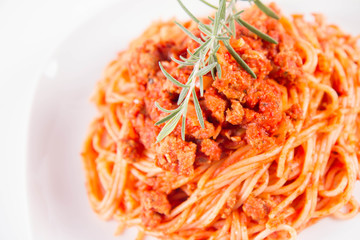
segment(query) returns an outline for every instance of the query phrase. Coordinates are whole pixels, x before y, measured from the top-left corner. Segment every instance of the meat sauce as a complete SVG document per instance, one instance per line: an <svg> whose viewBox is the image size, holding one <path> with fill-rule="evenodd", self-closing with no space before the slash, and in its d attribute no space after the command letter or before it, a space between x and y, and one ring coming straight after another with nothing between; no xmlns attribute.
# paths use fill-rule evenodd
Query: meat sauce
<svg viewBox="0 0 360 240"><path fill-rule="evenodd" d="M243 69L239 66L225 47L221 46L217 54L222 71L222 76L213 80L210 74L204 78L205 93L202 98L196 88L203 113L205 128L200 127L193 103L189 104L186 122L186 141L181 140L181 124L165 139L159 143L155 144L155 138L164 125L157 126L153 124L167 115L155 108L155 102L168 109L173 109L177 107L177 100L181 89L170 82L161 72L158 63L161 62L165 69L180 82L185 84L192 70L190 67L178 68L176 63L171 61L171 57L187 56L186 49L195 49L198 44L184 36L185 40L179 43L175 40L159 41L147 40L134 51L128 64L130 78L136 82L140 98L130 106L128 116L139 138L138 140L144 147L133 144L127 144L127 148L134 146L133 151L140 151L145 148L154 148L156 152L156 164L165 170L181 175L192 175L195 166L203 162L216 161L229 152L227 145L231 145L231 139L236 139L255 148L261 149L275 144L277 131L282 122L296 121L301 115L301 109L297 106L292 106L287 110L282 104L282 94L280 86L289 86L302 75L302 60L295 48L293 39L287 35L278 21L266 17L258 11L254 11L256 16L249 17L244 13L244 19L278 41L278 45L268 43L241 26L236 25L237 39L231 39L231 45L257 75L256 79L252 77ZM186 26L199 36L199 31L194 28L190 22ZM237 136L239 131L243 133L241 137Z"/></svg>
<svg viewBox="0 0 360 240"><path fill-rule="evenodd" d="M130 80L136 84L138 98L129 105L126 117L130 120L129 125L132 135L127 139L123 139L124 145L123 155L135 161L137 156L141 155L144 149L151 149L155 154L155 165L174 175L191 176L197 166L219 160L226 157L239 146L248 145L257 150L267 149L285 138L279 139L278 131L287 132L284 128L292 125L301 118L302 112L300 106L283 106L283 88L287 89L292 84L302 75L302 60L295 48L294 39L287 35L279 22L267 17L259 11L251 11L251 17L244 13L243 18L247 21L279 42L277 45L266 42L240 25L236 25L237 39L231 39L230 44L254 72L258 78L254 78L242 69L222 44L217 54L223 75L212 80L211 73L204 77L204 94L201 98L198 87L196 90L203 114L205 129L200 126L195 110L194 104L190 100L186 121L186 138L184 142L181 137L181 122L170 135L160 142L156 144L156 138L164 124L155 127L155 123L167 115L156 108L155 101L167 109L175 109L181 89L166 79L159 67L159 61L164 66L165 70L184 85L192 71L190 67L179 68L170 58L188 57L187 49L193 50L199 45L184 35L183 40L175 39L168 39L164 41L149 40L145 41L133 51L127 67ZM170 205L163 192L155 189L156 183L142 186L145 192L142 197L142 204L144 211L142 215L143 223L147 226L156 225L163 215L168 213ZM259 221L265 218L272 206L260 199L250 198L243 207L245 213L255 221ZM200 33L190 21L184 25L200 38Z"/></svg>

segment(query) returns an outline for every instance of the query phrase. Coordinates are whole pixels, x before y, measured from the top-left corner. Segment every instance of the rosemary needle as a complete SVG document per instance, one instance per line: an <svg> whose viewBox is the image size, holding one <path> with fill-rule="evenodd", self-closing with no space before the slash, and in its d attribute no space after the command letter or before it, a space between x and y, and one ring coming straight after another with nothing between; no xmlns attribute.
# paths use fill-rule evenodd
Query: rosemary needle
<svg viewBox="0 0 360 240"><path fill-rule="evenodd" d="M241 16L242 11L237 11L235 7L237 0L219 0L219 5L215 6L205 0L199 0L203 3L216 10L214 18L209 17L211 23L207 24L203 23L191 13L182 2L181 0L177 0L179 4L192 20L198 24L198 27L201 32L201 38L197 37L181 24L177 22L174 23L187 35L200 45L192 52L188 51L189 58L180 57L180 59L171 59L181 67L188 66L192 67L192 72L189 77L186 84L182 84L169 74L159 62L159 67L167 79L182 89L177 102L178 106L175 110L169 110L162 108L158 103L154 103L158 109L163 112L168 113L168 115L160 120L155 125L165 124L156 139L158 143L171 133L182 118L181 135L185 141L186 117L189 103L192 97L196 113L200 125L203 129L205 126L201 108L199 102L195 89L196 81L199 80L200 86L200 95L203 96L203 76L210 72L214 80L216 76L221 79L221 67L216 56L217 51L220 47L220 42L222 42L229 52L234 58L240 66L254 78L256 78L255 74L242 58L237 53L230 44L230 38L236 36L235 27L235 22L243 26L258 36L262 39L271 43L278 44L275 40L243 20ZM246 0L252 2L263 12L270 17L276 19L280 19L274 12L259 0Z"/></svg>

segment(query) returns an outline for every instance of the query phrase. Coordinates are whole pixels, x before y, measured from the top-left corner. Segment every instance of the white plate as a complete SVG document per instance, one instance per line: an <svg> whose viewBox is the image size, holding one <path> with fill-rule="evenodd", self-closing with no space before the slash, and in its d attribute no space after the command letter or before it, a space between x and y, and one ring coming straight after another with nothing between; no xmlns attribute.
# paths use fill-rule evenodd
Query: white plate
<svg viewBox="0 0 360 240"><path fill-rule="evenodd" d="M93 91L96 82L100 77L105 66L115 57L117 52L125 48L129 41L141 33L153 20L168 19L174 16L184 18L185 16L175 0L156 0L148 1L130 1L125 5L115 5L96 16L72 34L57 50L39 80L31 115L31 121L29 127L28 150L28 163L27 172L30 219L33 239L40 240L75 240L84 239L91 240L134 239L134 231L127 231L125 236L113 237L116 224L109 222L103 222L92 211L88 202L84 184L85 179L80 158L82 143L86 135L86 131L90 122L96 114L95 108L89 103L89 98ZM354 34L360 33L358 26L360 19L358 12L360 8L360 1L356 0L337 1L325 0L285 0L277 1L286 13L297 12L305 13L316 12L322 12L326 14L331 22L339 25L344 29ZM360 215L350 221L336 221L329 219L323 220L301 233L299 238L309 240L328 239L359 239L358 234L360 223ZM199 9L197 0L183 1L193 9ZM195 11L200 14L205 14L208 9L201 7L203 12Z"/></svg>

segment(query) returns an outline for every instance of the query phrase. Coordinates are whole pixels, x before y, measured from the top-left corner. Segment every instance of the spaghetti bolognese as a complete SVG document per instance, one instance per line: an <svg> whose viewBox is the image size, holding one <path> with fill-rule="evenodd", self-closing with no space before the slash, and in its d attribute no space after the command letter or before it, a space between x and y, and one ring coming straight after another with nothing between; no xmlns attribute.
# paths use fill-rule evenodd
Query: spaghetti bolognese
<svg viewBox="0 0 360 240"><path fill-rule="evenodd" d="M242 15L245 20L277 41L277 45L266 42L241 25L236 25L236 38L230 39L230 44L256 74L256 80L238 64L222 44L216 55L221 66L222 77L213 79L210 74L204 77L204 96L200 96L198 86L196 90L203 113L205 129L200 126L194 104L190 101L186 123L186 139L181 139L181 125L176 126L174 131L161 142L155 140L162 127L153 125L166 115L155 106L155 101L168 109L174 109L181 89L173 84L162 74L158 62L184 85L192 70L188 67L179 68L171 59L187 55L198 46L172 22L158 22L153 24L106 68L103 78L98 82L93 99L100 113L91 125L82 153L89 199L93 209L102 219L115 219L119 224L119 233L124 227L139 226L139 237L150 235L163 239L295 239L298 232L322 218L332 216L343 219L355 216L359 211L359 204L352 195L356 181L360 179L359 162L360 148L360 50L357 44L358 38L345 33L336 26L327 24L322 14L314 14L314 22L307 22L302 15L284 16L274 3L270 7L281 17L278 22L254 7L247 9ZM195 23L189 21L183 25L196 36L201 37Z"/></svg>

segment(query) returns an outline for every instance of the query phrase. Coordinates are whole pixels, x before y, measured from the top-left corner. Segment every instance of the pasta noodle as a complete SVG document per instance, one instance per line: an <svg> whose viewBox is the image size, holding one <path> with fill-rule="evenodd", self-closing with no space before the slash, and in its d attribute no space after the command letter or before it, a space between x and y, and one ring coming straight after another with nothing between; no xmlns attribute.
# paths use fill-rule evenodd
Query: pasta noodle
<svg viewBox="0 0 360 240"><path fill-rule="evenodd" d="M207 121L205 130L200 130L195 119L187 130L187 141L182 141L176 131L161 142L155 144L155 138L160 128L153 126L161 115L153 106L155 101L172 104L172 97L180 90L160 75L157 62L162 61L164 66L181 81L190 73L187 68L179 69L169 61L169 56L177 57L187 52L183 49L197 47L172 22L156 22L105 68L104 77L98 82L93 99L99 110L99 115L91 125L82 153L89 199L92 208L103 220L115 219L119 224L118 235L126 227L137 226L139 230L138 240L148 234L163 239L255 239L294 239L300 231L322 218L329 216L341 219L347 219L356 216L359 211L359 204L353 196L356 181L360 179L359 163L360 155L360 120L359 116L360 98L360 50L357 45L357 38L343 32L336 26L327 24L322 15L314 14L315 22L305 22L303 15L282 16L279 22L269 18L255 8L249 8L244 14L244 18L279 41L279 46L271 45L261 40L241 26L236 26L238 39L232 39L231 43L260 78L253 81L244 70L235 67L225 48L221 47L217 56L223 70L223 77L214 81L209 77L204 97L199 97ZM235 81L251 81L249 91L242 90L224 82L229 75ZM253 90L256 84L267 91L260 96ZM196 34L195 23L187 22L185 26ZM274 11L280 12L272 3ZM171 161L174 154L177 161ZM250 98L251 94L258 97Z"/></svg>

